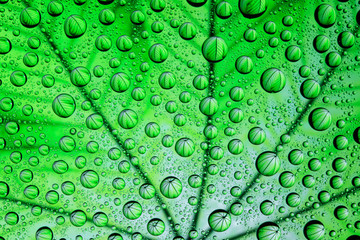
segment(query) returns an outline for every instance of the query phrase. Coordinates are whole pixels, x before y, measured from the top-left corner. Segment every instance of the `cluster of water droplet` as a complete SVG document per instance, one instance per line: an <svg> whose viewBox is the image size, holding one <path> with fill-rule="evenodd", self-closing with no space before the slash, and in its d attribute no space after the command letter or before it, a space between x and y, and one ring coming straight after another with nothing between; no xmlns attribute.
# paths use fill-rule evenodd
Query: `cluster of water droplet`
<svg viewBox="0 0 360 240"><path fill-rule="evenodd" d="M76 229L76 239L144 239L159 236L163 239L205 238L216 235L221 239L256 235L258 240L298 239L300 234L309 240L326 239L355 239L360 228L357 190L360 186L358 155L360 140L358 88L359 48L356 42L359 37L360 13L358 4L346 1L316 4L309 1L309 7L284 1L284 8L274 2L259 0L220 1L210 0L165 1L87 0L36 2L29 1L19 2L0 0L1 23L0 40L0 107L1 115L0 150L2 173L0 177L0 200L4 201L0 218L0 239L14 239L35 238L39 240L74 237L65 228ZM329 217L338 222L347 222L339 229L326 225ZM32 230L23 234L14 227L21 225ZM345 195L348 200L340 201Z"/></svg>

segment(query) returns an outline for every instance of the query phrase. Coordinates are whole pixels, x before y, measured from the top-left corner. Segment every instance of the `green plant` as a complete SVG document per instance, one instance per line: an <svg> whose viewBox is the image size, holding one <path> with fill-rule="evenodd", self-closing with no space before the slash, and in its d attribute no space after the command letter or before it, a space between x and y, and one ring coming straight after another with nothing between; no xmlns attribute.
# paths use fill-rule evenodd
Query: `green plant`
<svg viewBox="0 0 360 240"><path fill-rule="evenodd" d="M297 239L360 239L359 194L360 181L359 170L360 120L359 43L360 7L359 2L330 0L325 3L319 1L221 0L66 0L22 1L0 0L0 239L110 239L256 239L260 240Z"/></svg>

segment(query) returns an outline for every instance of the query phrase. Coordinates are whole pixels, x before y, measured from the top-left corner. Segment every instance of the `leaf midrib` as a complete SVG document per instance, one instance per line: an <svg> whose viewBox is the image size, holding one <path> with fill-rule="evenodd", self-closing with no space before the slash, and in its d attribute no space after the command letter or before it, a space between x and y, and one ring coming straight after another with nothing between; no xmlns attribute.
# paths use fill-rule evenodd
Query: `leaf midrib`
<svg viewBox="0 0 360 240"><path fill-rule="evenodd" d="M207 177L208 172L207 171L208 163L210 160L210 148L212 141L210 138L206 137L205 140L208 146L204 151L204 160L202 163L202 176L200 177L202 180L202 185L200 186L200 190L197 197L198 202L195 208L195 213L190 222L191 224L191 230L196 230L198 225L201 210L201 206L204 198L202 196L204 193L206 187ZM209 15L209 33L208 38L212 37L215 31L215 0L211 0L210 4ZM215 78L211 78L212 74L215 74L215 63L209 62L209 69L207 74L210 82L207 88L207 95L213 97L215 86L214 88L215 82ZM206 122L207 126L211 125L212 120L212 116L207 116ZM188 236L188 240L191 240L190 236Z"/></svg>

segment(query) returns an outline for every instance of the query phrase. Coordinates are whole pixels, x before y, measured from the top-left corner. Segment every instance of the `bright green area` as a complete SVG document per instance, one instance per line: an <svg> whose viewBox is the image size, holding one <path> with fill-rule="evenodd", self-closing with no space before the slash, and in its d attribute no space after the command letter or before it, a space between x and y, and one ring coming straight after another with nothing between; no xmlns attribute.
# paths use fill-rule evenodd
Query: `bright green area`
<svg viewBox="0 0 360 240"><path fill-rule="evenodd" d="M358 1L268 0L58 0L31 1L0 0L0 240L103 239L254 239L263 240L294 239L336 239L353 240L360 239L360 160L360 67L360 5Z"/></svg>

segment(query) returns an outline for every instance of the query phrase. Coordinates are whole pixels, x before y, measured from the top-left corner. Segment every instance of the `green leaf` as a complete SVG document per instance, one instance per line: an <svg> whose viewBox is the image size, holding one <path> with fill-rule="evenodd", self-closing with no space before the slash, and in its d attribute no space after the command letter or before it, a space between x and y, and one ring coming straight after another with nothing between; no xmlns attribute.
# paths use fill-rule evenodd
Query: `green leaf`
<svg viewBox="0 0 360 240"><path fill-rule="evenodd" d="M331 0L325 3L311 1L219 0L115 0L82 1L76 0L12 1L0 0L0 157L0 239L259 239L352 239L360 234L360 224L356 215L360 183L358 158L360 119L359 51L359 21L360 7L351 1Z"/></svg>

